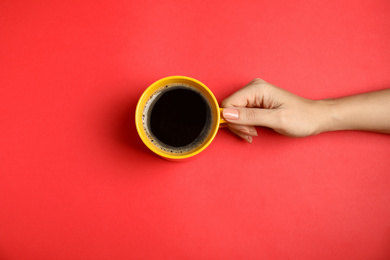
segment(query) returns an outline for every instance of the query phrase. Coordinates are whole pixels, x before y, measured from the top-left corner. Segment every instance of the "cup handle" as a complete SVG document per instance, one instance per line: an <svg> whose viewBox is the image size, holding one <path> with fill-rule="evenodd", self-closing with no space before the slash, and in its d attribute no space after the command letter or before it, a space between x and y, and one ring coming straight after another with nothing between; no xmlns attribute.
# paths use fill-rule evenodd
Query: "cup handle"
<svg viewBox="0 0 390 260"><path fill-rule="evenodd" d="M223 120L222 114L222 110L223 112L224 108L219 108L219 110L221 114L220 119L221 117L219 124L219 128L222 128L227 127L227 122L224 118Z"/></svg>

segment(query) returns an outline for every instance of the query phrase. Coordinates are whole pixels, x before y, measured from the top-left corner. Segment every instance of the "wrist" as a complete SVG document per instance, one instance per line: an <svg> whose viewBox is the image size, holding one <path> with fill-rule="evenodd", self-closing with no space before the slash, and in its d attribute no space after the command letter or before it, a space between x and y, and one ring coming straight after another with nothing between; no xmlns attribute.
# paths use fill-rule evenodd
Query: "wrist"
<svg viewBox="0 0 390 260"><path fill-rule="evenodd" d="M315 103L316 103L317 119L318 124L317 129L317 134L330 131L340 130L339 127L340 122L342 121L339 115L338 115L336 107L337 107L337 100L335 99L324 99L322 100L316 100Z"/></svg>

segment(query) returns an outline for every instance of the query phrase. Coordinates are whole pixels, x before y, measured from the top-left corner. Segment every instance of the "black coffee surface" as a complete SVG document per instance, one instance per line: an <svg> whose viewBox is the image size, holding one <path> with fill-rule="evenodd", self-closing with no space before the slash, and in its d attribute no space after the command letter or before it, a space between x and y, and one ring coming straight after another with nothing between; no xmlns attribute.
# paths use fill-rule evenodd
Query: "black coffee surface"
<svg viewBox="0 0 390 260"><path fill-rule="evenodd" d="M172 147L183 147L188 145L199 139L206 128L210 126L210 107L203 97L197 92L187 87L182 87L178 86L166 88L154 102L151 106L151 110L149 118L149 128L154 136L161 142Z"/></svg>

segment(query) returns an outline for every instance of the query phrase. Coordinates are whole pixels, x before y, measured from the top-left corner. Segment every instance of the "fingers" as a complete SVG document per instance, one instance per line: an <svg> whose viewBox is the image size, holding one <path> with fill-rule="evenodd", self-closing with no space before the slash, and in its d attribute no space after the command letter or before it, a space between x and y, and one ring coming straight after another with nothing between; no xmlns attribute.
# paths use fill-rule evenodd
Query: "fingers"
<svg viewBox="0 0 390 260"><path fill-rule="evenodd" d="M256 103L256 99L257 99L262 96L262 90L268 83L261 79L256 78L247 84L247 85L240 89L224 100L221 102L222 107L245 107L252 106Z"/></svg>
<svg viewBox="0 0 390 260"><path fill-rule="evenodd" d="M258 136L258 134L256 128L254 126L242 125L233 124L229 124L229 128L230 130L234 130L246 135L253 136Z"/></svg>
<svg viewBox="0 0 390 260"><path fill-rule="evenodd" d="M271 109L252 108L236 107L230 107L224 109L222 113L223 117L230 123L242 126L263 126L265 127L274 128L278 126L277 118L275 114L276 111Z"/></svg>
<svg viewBox="0 0 390 260"><path fill-rule="evenodd" d="M247 141L251 143L253 136L257 136L257 132L254 126L262 126L275 129L280 123L280 119L278 122L278 111L282 103L280 98L283 97L283 91L261 79L257 78L248 83L246 86L240 89L224 100L222 102L221 106L225 108L222 113L222 115L228 122L228 126L231 131Z"/></svg>
<svg viewBox="0 0 390 260"><path fill-rule="evenodd" d="M258 135L257 132L256 128L252 126L248 126L232 124L229 124L228 127L232 132L240 137L246 141L250 143L252 143L253 137Z"/></svg>

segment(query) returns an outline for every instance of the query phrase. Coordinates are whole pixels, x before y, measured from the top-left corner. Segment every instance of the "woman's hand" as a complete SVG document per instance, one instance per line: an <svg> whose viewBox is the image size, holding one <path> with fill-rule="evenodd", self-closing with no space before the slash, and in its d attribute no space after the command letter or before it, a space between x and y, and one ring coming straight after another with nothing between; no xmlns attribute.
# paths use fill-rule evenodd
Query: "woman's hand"
<svg viewBox="0 0 390 260"><path fill-rule="evenodd" d="M257 132L255 126L261 126L271 128L283 135L294 137L301 137L318 134L325 131L342 130L348 129L374 131L386 133L390 133L390 89L336 99L316 100L307 99L275 86L261 79L254 79L244 87L231 95L222 102L223 111L222 115L228 122L229 129L234 133L251 143L253 136L257 136Z"/></svg>

